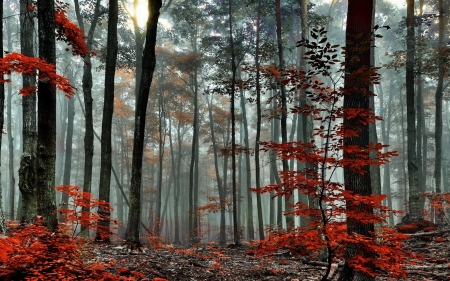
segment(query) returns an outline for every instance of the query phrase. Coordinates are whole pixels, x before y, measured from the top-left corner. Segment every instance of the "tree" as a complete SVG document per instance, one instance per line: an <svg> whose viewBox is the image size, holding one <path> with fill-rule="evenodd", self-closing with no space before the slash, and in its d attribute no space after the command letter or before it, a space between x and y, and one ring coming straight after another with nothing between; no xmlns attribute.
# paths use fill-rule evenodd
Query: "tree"
<svg viewBox="0 0 450 281"><path fill-rule="evenodd" d="M439 51L437 64L438 68L438 84L436 89L435 98L436 102L435 127L435 143L436 147L435 156L435 168L434 175L435 181L436 193L441 193L442 191L441 187L442 165L442 139L443 119L442 115L443 91L443 84L445 72L444 71L444 54L442 54L444 46L443 43L445 29L444 24L444 11L443 0L439 0L439 26L438 45Z"/></svg>
<svg viewBox="0 0 450 281"><path fill-rule="evenodd" d="M37 215L36 187L35 183L36 171L36 113L36 95L22 95L22 112L23 132L22 130L23 153L21 159L19 171L19 188L22 194L23 206L22 216L21 221L29 221ZM20 0L20 9L21 13L20 18L21 28L20 32L21 48L21 53L29 57L34 57L33 46L33 37L34 27L33 12L30 8L32 4L30 0ZM22 74L23 88L27 88L35 85L35 76L26 74Z"/></svg>
<svg viewBox="0 0 450 281"><path fill-rule="evenodd" d="M414 69L415 46L414 29L414 0L407 0L407 9L406 26L407 30L406 43L406 78L407 128L407 144L408 170L409 192L409 215L412 221L417 221L420 217L420 198L418 182L418 171L416 149L416 136L415 113Z"/></svg>
<svg viewBox="0 0 450 281"><path fill-rule="evenodd" d="M0 80L0 125L3 129L4 117L4 86L4 82ZM6 233L6 227L4 214L3 205L3 201L2 190L0 187L0 233ZM0 24L0 39L3 39L3 20L2 20ZM3 44L0 44L0 59L3 58ZM0 16L3 18L3 5L0 5ZM0 135L0 145L2 137L0 133ZM1 179L1 170L0 172L0 181ZM3 79L3 74L2 74L1 78ZM1 151L0 154L1 156Z"/></svg>
<svg viewBox="0 0 450 281"><path fill-rule="evenodd" d="M285 66L284 63L283 48L281 32L282 27L281 20L281 7L280 0L275 0L276 10L276 27L278 53L279 67L283 70ZM281 133L282 143L287 143L287 99L285 85L280 81L279 86L281 94ZM286 228L289 230L295 227L294 222L294 217L291 215L286 215ZM285 197L286 204L285 207L287 212L291 212L293 208L289 206L293 204L293 194L291 198L289 195ZM289 171L289 164L287 159L283 159L282 162L283 172ZM278 223L281 227L280 220Z"/></svg>
<svg viewBox="0 0 450 281"><path fill-rule="evenodd" d="M102 124L101 143L101 155L100 174L99 195L99 199L108 202L110 201L110 197L111 163L111 135L112 121L114 106L114 81L116 65L118 44L117 39L118 7L118 0L109 0L109 11L107 45L107 52L105 70L105 83ZM110 210L101 208L99 212L105 219L99 221L99 224L101 224L102 228L109 229L110 220L109 219ZM109 237L101 237L100 234L109 232L97 232L96 236L96 240L102 240L109 243Z"/></svg>
<svg viewBox="0 0 450 281"><path fill-rule="evenodd" d="M305 106L296 106L291 112L312 116L316 123L314 129L316 140L305 142L300 141L284 143L263 143L266 150L275 150L281 159L293 159L306 163L313 163L317 168L312 169L306 166L303 170L280 172L281 183L263 187L263 192L276 192L276 196L288 196L298 190L310 198L310 205L298 201L290 214L311 218L307 225L291 229L289 232L281 230L272 231L269 238L259 243L260 253L272 252L280 248L291 249L293 254L304 255L314 258L323 257L328 265L321 281L328 280L331 264L336 258L345 259L341 280L367 280L379 274L378 270L385 270L398 276L404 276L405 272L399 271L391 264L406 260L402 246L403 235L395 233L395 230L386 228L377 233L368 230L386 219L392 211L381 205L384 196L372 195L370 181L370 165L383 165L395 152L381 153L382 145L368 142L368 125L378 119L369 108L370 85L380 80L376 70L366 65L348 72L350 67L361 60L366 63L370 63L370 58L359 57L359 51L370 51L371 29L364 36L361 32L352 37L354 44L347 44L345 52L354 55L341 64L338 58L337 45L330 45L325 30L312 28L311 34L312 40L304 40L299 43L306 47L305 58L309 65L309 71L293 70L285 71L284 80L289 91L303 89L312 103ZM345 183L333 179L333 175L343 170ZM329 78L332 83L328 86L318 78ZM336 74L331 68L335 65L341 65ZM375 158L370 157L370 150L376 150ZM345 79L344 83L345 87L340 87L341 79ZM356 107L355 100L365 107ZM282 73L274 71L274 76ZM344 98L344 107L340 104ZM358 142L362 138L365 142Z"/></svg>
<svg viewBox="0 0 450 281"><path fill-rule="evenodd" d="M92 165L94 150L94 133L93 122L92 105L93 101L92 96L92 70L91 57L87 55L84 59L83 72L82 85L84 98L85 118L85 126L84 149L85 150L84 157L84 169L83 192L91 192L92 174ZM91 52L95 29L99 18L100 0L96 0L95 5L93 19L90 26L86 42L87 52ZM83 19L81 14L78 0L75 0L74 3L77 19L81 30L85 31ZM88 209L83 210L88 213Z"/></svg>
<svg viewBox="0 0 450 281"><path fill-rule="evenodd" d="M345 77L344 86L346 92L344 98L344 109L350 112L350 110L370 110L370 97L369 84L364 80L364 76L358 73L367 71L368 79L370 78L371 64L371 51L373 51L371 44L372 28L373 0L363 1L349 0L347 19L346 38L345 69ZM344 175L345 189L356 195L370 196L372 193L370 166L365 166L358 172L348 167L344 167ZM361 122L358 118L344 118L344 129L349 136L344 138L344 146L362 149L369 147L369 124ZM347 217L347 232L350 234L357 234L369 237L374 231L374 222L365 222L351 217ZM374 280L374 277L362 272L354 272L354 269L347 261L338 280ZM346 208L349 210L356 210L368 216L373 214L374 208L369 204L352 200L346 200ZM351 258L363 249L351 244L347 246L346 252L347 258ZM344 160L351 161L357 161L358 159L351 150L344 150ZM373 253L365 253L367 257ZM370 155L366 156L370 159Z"/></svg>
<svg viewBox="0 0 450 281"><path fill-rule="evenodd" d="M56 135L56 86L49 81L40 79L38 83L38 108L37 125L38 129L37 138L37 180L36 189L37 199L37 214L44 217L47 227L53 231L57 228L55 186ZM52 1L38 0L37 4L38 16L39 52L39 57L55 67L56 69L56 54L55 31L56 26L55 19L55 3Z"/></svg>
<svg viewBox="0 0 450 281"><path fill-rule="evenodd" d="M142 175L142 165L144 142L144 132L148 99L156 61L155 54L155 49L157 33L157 26L162 4L162 0L148 0L149 16L147 22L147 28L146 41L143 53L143 59L142 74L139 89L139 94L137 99L135 117L135 123L133 143L132 175L130 189L130 208L128 220L128 235L127 240L139 244L140 199L140 190Z"/></svg>

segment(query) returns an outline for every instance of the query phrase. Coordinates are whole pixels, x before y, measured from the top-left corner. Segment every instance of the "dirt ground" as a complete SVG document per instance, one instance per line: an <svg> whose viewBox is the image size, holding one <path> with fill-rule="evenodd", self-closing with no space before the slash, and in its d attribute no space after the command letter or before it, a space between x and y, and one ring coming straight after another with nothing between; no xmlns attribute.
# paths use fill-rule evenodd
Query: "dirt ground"
<svg viewBox="0 0 450 281"><path fill-rule="evenodd" d="M211 245L203 245L189 249L166 247L159 249L144 248L140 251L131 251L125 247L119 246L103 246L96 247L96 253L98 258L111 265L110 271L126 276L133 275L133 271L142 273L143 277L139 280L157 280L161 278L171 281L192 281L206 280L210 281L227 280L286 280L291 281L314 280L320 280L325 271L324 265L319 262L307 262L299 258L293 258L289 253L280 251L270 256L256 257L251 254L251 249L247 246L232 248L221 248ZM417 253L422 254L425 258L423 262L405 268L408 273L408 280L450 280L450 254L449 243L450 237L448 232L438 236L430 237L418 237L407 241L407 248ZM337 280L341 266L337 263L330 280ZM394 280L384 276L380 276L375 280Z"/></svg>

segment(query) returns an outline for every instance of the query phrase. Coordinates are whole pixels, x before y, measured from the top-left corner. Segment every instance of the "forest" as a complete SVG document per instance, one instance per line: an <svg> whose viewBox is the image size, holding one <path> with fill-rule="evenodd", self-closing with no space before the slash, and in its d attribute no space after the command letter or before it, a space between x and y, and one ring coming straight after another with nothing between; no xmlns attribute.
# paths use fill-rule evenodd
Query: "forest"
<svg viewBox="0 0 450 281"><path fill-rule="evenodd" d="M4 0L1 5L0 94L0 234L0 280L342 280L448 280L450 227L447 212L450 205L450 107L450 1L444 0L103 0Z"/></svg>

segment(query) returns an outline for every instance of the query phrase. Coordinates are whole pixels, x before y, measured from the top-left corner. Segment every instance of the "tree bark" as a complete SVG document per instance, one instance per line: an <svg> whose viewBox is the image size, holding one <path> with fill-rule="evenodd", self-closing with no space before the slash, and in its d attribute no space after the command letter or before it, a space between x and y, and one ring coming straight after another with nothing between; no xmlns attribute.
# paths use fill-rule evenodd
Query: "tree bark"
<svg viewBox="0 0 450 281"><path fill-rule="evenodd" d="M281 28L282 30L281 19L281 7L280 0L275 0L276 8L276 24L277 44L278 50L279 68L284 69L285 65L284 64L283 50ZM281 93L281 132L282 144L287 143L287 100L286 91L284 85L280 82L279 84ZM291 196L285 196L285 212L292 212L293 210L292 206L294 197L292 193ZM288 231L289 231L295 227L294 217L291 213L286 216L286 227ZM283 172L287 172L289 170L288 159L282 159Z"/></svg>
<svg viewBox="0 0 450 281"><path fill-rule="evenodd" d="M10 220L15 220L15 187L14 164L14 141L12 129L12 114L11 110L12 100L12 84L8 82L8 87L6 99L6 105L7 123L6 125L8 141L8 163L9 193L9 216ZM12 31L10 21L6 21L7 38L7 42L8 50L12 50Z"/></svg>
<svg viewBox="0 0 450 281"><path fill-rule="evenodd" d="M220 203L220 210L222 215L222 210L225 210L226 207L225 202L226 198L224 196L224 192L222 182L219 171L218 159L218 155L214 129L213 123L212 106L212 100L209 100L208 103L209 122L211 134L211 138L212 142L214 156L215 172L216 174L218 191ZM226 243L226 238L225 227L220 227L219 236L219 245L224 246ZM225 174L224 177L226 176Z"/></svg>
<svg viewBox="0 0 450 281"><path fill-rule="evenodd" d="M148 4L149 12L147 23L147 28L146 41L143 53L143 68L139 90L135 115L135 124L133 142L133 148L132 171L130 190L130 208L128 216L128 235L127 240L135 243L139 243L140 201L140 190L142 178L142 163L144 147L144 140L146 113L150 89L156 62L155 54L155 50L157 31L157 26L162 4L162 0L149 0Z"/></svg>
<svg viewBox="0 0 450 281"><path fill-rule="evenodd" d="M0 83L0 124L1 128L3 128L4 118L4 101L5 97L4 88L4 83ZM2 188L0 188L0 233L4 233L5 234L7 230L5 222L5 219L3 207ZM0 23L0 39L3 39L3 19ZM0 44L0 59L3 58L3 44ZM3 5L0 5L0 17L4 18L3 17ZM2 138L2 134L0 134L0 146L1 144ZM0 182L1 180L1 170L0 172ZM0 152L0 157L1 155L1 150ZM1 164L0 162L0 166L1 168Z"/></svg>
<svg viewBox="0 0 450 281"><path fill-rule="evenodd" d="M83 192L91 192L92 176L92 168L94 149L93 110L92 87L93 84L92 79L92 66L90 57L86 56L84 59L83 71L82 86L84 98L85 118L84 156L84 169ZM94 32L98 21L100 4L101 0L97 0L95 5L93 18L88 33L86 44L89 52L92 48ZM84 23L80 11L79 4L79 0L74 0L74 5L79 27L84 31ZM89 213L90 212L89 208L84 208L83 212ZM83 226L81 230L85 230Z"/></svg>
<svg viewBox="0 0 450 281"><path fill-rule="evenodd" d="M346 44L345 69L345 77L344 86L347 93L344 97L344 109L361 108L367 109L370 107L369 100L369 96L365 93L369 90L369 86L360 77L352 78L362 67L371 67L371 51L373 51L371 45L373 0L362 1L354 0L349 0L348 5L346 38L346 42L353 42L353 44ZM370 166L361 167L363 174L353 171L347 167L344 167L344 175L345 189L364 196L372 195ZM353 119L344 119L344 129L358 127L357 136L344 136L344 146L355 145L362 148L368 147L369 143L369 126L362 124L357 120ZM362 223L352 218L347 218L347 230L349 234L353 233L368 236L374 231L374 223ZM355 280L373 280L375 278L361 272L356 271L346 262L339 278L340 281ZM374 210L370 205L359 202L355 202L347 200L346 205L346 209L362 212L372 215ZM346 250L346 259L350 258L360 251L355 244L349 244ZM355 159L355 156L351 153L344 150L344 159ZM367 256L371 253L365 253Z"/></svg>
<svg viewBox="0 0 450 281"><path fill-rule="evenodd" d="M445 73L444 70L444 57L440 52L438 55L438 84L436 90L435 97L436 103L435 126L435 143L436 147L435 156L435 169L434 173L436 193L441 193L442 159L442 137L443 121L442 115L443 105L442 107L443 99L443 81ZM443 41L445 29L444 24L444 13L443 0L439 0L439 37L438 41L439 51L442 52L443 45Z"/></svg>
<svg viewBox="0 0 450 281"><path fill-rule="evenodd" d="M19 173L19 186L22 196L23 203L22 216L20 220L24 222L28 222L37 215L36 187L35 183L36 179L36 140L37 136L36 125L36 95L29 95L27 96L22 96L22 113L23 129L22 133L23 151L20 164ZM20 33L21 49L21 53L30 57L34 57L33 46L34 22L33 13L28 7L32 4L32 0L20 0L20 22L21 28ZM35 85L35 76L22 74L23 88Z"/></svg>
<svg viewBox="0 0 450 281"><path fill-rule="evenodd" d="M257 122L255 142L255 175L256 187L258 190L261 186L261 176L260 172L261 168L260 163L260 150L259 145L261 133L261 120L262 116L261 107L261 85L260 81L261 77L260 69L260 46L261 12L262 6L261 1L258 1L257 14L256 31L255 54L256 82L256 95L257 117ZM262 210L261 193L257 191L256 195L257 203L258 225L259 239L263 241L265 237L264 230L264 223Z"/></svg>
<svg viewBox="0 0 450 281"><path fill-rule="evenodd" d="M57 227L55 188L55 171L56 149L56 87L47 81L39 80L38 85L38 111L37 158L37 211L38 215L43 216L47 226L53 232ZM55 20L55 7L53 1L38 0L38 18L39 50L39 57L48 63L54 65L56 70Z"/></svg>
<svg viewBox="0 0 450 281"><path fill-rule="evenodd" d="M231 67L232 75L230 89L230 99L231 107L230 105L231 117L231 134L232 142L231 140L232 149L231 153L232 159L232 185L233 207L233 230L234 242L236 246L240 244L240 238L238 221L237 196L236 169L236 151L235 128L236 117L235 114L235 96L236 74L237 67L235 59L234 41L233 32L233 25L232 8L233 4L232 0L228 0L228 5L229 27L229 39L231 54Z"/></svg>
<svg viewBox="0 0 450 281"><path fill-rule="evenodd" d="M110 186L112 161L111 158L111 137L112 121L114 105L114 81L118 47L117 38L118 8L118 0L109 0L109 13L107 43L107 50L105 70L105 83L103 109L101 140L101 153L100 174L99 195L99 199L110 203ZM110 210L105 208L99 208L98 214L103 217L98 221L98 229L96 235L96 240L108 243L110 242L109 234L110 214Z"/></svg>
<svg viewBox="0 0 450 281"><path fill-rule="evenodd" d="M409 192L409 213L410 217L414 222L420 219L420 198L418 182L418 169L416 151L416 138L415 115L414 68L415 47L414 28L414 0L407 0L407 15L406 20L407 28L406 47L407 45L406 56L406 82L407 116L407 138L408 170Z"/></svg>

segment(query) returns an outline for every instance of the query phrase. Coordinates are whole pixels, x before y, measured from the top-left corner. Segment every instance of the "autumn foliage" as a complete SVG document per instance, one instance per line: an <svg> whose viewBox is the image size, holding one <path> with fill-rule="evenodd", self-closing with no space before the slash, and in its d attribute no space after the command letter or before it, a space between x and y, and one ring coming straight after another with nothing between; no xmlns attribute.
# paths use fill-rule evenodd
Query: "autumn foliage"
<svg viewBox="0 0 450 281"><path fill-rule="evenodd" d="M68 194L69 198L69 204L62 203L61 207L58 211L63 222L61 226L65 231L71 233L71 236L76 236L78 235L77 231L80 231L80 226L81 228L94 230L100 234L100 237L109 237L114 234L110 231L110 227L105 228L97 222L102 219L102 215L94 211L87 212L84 210L96 210L99 208L114 210L109 203L98 199L92 196L92 194L88 192L84 192L80 186L62 185L55 188L59 191ZM113 219L113 229L117 228L118 223L117 219Z"/></svg>
<svg viewBox="0 0 450 281"><path fill-rule="evenodd" d="M4 79L3 75L9 75L13 72L35 76L37 76L39 80L49 81L51 84L56 85L58 89L64 92L67 97L69 97L74 94L74 87L70 83L68 79L57 74L55 66L46 62L45 60L38 58L25 56L19 53L12 53L6 54L4 58L0 59L0 75L0 83L12 82L8 78ZM28 95L33 94L36 90L36 85L31 87L23 88L18 92L23 95Z"/></svg>
<svg viewBox="0 0 450 281"><path fill-rule="evenodd" d="M119 280L119 278L108 272L106 270L110 265L100 262L87 262L94 257L86 245L82 244L82 240L76 240L69 236L65 235L63 231L50 232L38 219L34 224L30 224L25 226L19 225L11 227L7 237L0 237L0 280Z"/></svg>
<svg viewBox="0 0 450 281"><path fill-rule="evenodd" d="M398 213L382 205L385 195L371 195L365 196L345 190L345 183L335 179L334 175L346 168L355 173L364 173L364 167L382 165L397 153L393 152L381 152L385 145L371 143L366 147L344 145L344 139L356 135L361 128L357 126L349 128L344 126L343 119L358 119L359 124L368 125L380 119L371 110L342 107L342 101L348 91L342 87L345 74L345 65L338 58L338 46L329 44L324 29L311 31L312 41L306 40L300 43L307 48L305 58L311 70L281 70L269 69L276 81L281 81L291 92L307 98L310 102L292 109L292 113L301 114L311 119L314 124L313 138L306 142L298 141L281 144L273 142L262 143L265 151L275 151L280 159L292 159L306 164L304 169L280 172L281 183L269 185L260 189L253 189L257 192L275 192L276 196L290 196L298 191L310 203L297 202L291 214L304 217L308 220L308 224L286 232L282 230L272 230L267 239L259 242L259 254L265 254L287 248L292 254L315 259L322 258L327 261L329 269L332 262L345 259L350 266L371 276L376 276L384 272L396 278L405 277L406 273L402 267L413 256L403 250L403 243L407 236L387 227L383 227L390 215ZM351 74L358 83L355 87L359 87L362 80L364 87L376 84L379 78L375 68L362 68ZM348 233L346 219L351 219L362 224L375 224L379 228L369 236ZM374 210L372 214L358 211L358 208L349 208L349 204L364 205ZM345 249L350 245L358 251L350 258L345 256ZM320 79L332 80L331 86L327 86ZM374 93L367 91L367 98ZM368 153L375 151L374 157ZM344 153L350 157L344 158ZM322 280L327 280L326 274Z"/></svg>

